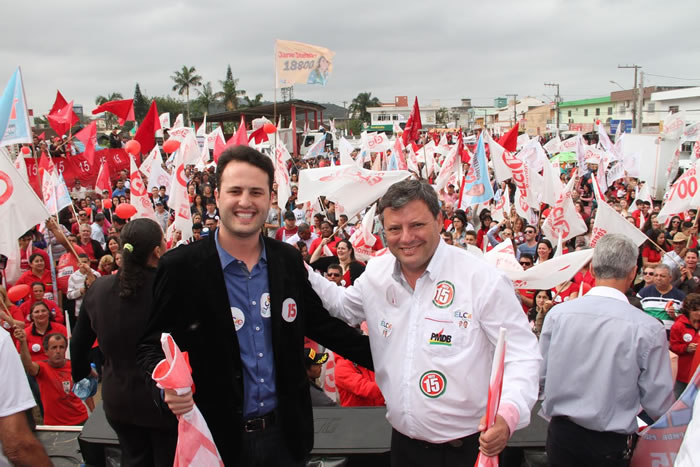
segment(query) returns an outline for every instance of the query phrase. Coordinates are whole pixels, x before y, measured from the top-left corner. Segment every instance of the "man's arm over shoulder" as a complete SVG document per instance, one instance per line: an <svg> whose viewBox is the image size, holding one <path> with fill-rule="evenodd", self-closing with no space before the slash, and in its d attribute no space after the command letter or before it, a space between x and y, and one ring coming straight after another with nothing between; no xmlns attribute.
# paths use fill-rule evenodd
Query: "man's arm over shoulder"
<svg viewBox="0 0 700 467"><path fill-rule="evenodd" d="M641 372L638 381L641 405L650 416L655 420L665 413L671 406L674 400L673 391L673 385L667 339L664 327L659 323L651 323L644 336L639 340L647 345L639 351L639 363Z"/></svg>

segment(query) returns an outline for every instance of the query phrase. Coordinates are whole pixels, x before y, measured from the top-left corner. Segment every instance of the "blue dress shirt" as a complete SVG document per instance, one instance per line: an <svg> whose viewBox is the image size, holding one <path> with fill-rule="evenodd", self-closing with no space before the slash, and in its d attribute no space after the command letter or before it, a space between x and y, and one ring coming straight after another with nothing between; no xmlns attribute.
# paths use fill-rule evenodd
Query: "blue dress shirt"
<svg viewBox="0 0 700 467"><path fill-rule="evenodd" d="M215 242L222 268L234 323L236 330L243 369L244 397L243 414L244 418L253 418L267 413L275 409L277 404L272 340L271 313L266 252L261 239L262 251L258 263L249 272L245 263L235 258L223 249L219 242L219 228L215 234Z"/></svg>

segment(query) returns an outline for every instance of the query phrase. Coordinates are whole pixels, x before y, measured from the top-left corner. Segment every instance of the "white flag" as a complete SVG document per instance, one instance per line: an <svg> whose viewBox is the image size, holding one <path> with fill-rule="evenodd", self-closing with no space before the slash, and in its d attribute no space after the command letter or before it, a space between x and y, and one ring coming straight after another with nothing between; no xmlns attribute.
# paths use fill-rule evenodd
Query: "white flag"
<svg viewBox="0 0 700 467"><path fill-rule="evenodd" d="M390 186L411 176L410 172L397 170L391 171L372 171L353 166L341 166L301 170L299 176L298 202L312 201L323 195L331 201L341 204L346 209L347 217L351 218L367 206L382 196Z"/></svg>
<svg viewBox="0 0 700 467"><path fill-rule="evenodd" d="M659 213L657 218L662 224L669 217L683 212L691 208L697 208L700 204L700 190L698 189L700 182L698 175L696 166L691 166L672 186L669 192L669 195L663 207Z"/></svg>
<svg viewBox="0 0 700 467"><path fill-rule="evenodd" d="M564 282L569 280L584 266L592 259L594 249L578 251L552 258L531 268L523 271L515 271L503 270L504 274L512 280L513 284L516 289L551 289Z"/></svg>
<svg viewBox="0 0 700 467"><path fill-rule="evenodd" d="M350 241L353 247L355 254L357 260L366 262L370 258L374 256L372 248L376 242L376 238L373 233L374 221L377 205L375 202L371 208L367 210L360 225L351 236Z"/></svg>
<svg viewBox="0 0 700 467"><path fill-rule="evenodd" d="M642 245L647 239L647 236L628 221L605 202L599 199L597 211L591 235L590 246L594 247L598 240L607 234L612 233L620 234L624 235L633 241L638 246Z"/></svg>
<svg viewBox="0 0 700 467"><path fill-rule="evenodd" d="M515 163L518 167L522 165L522 161L519 160L510 156L500 144L493 140L489 132L485 130L485 142L489 147L490 155L494 170L495 177L498 183L501 183L513 177L513 174L510 165Z"/></svg>
<svg viewBox="0 0 700 467"><path fill-rule="evenodd" d="M40 169L41 177L40 175L42 192L44 204L49 213L53 216L57 215L58 210L57 205L55 179L52 172L50 173Z"/></svg>
<svg viewBox="0 0 700 467"><path fill-rule="evenodd" d="M549 215L545 220L542 229L543 233L551 239L555 239L560 235L563 241L584 233L588 230L581 216L576 210L573 202L571 198L571 193L576 177L572 177L559 197L556 202L552 207Z"/></svg>
<svg viewBox="0 0 700 467"><path fill-rule="evenodd" d="M559 136L560 135L558 135L548 141L543 147L550 155L556 154L560 152L561 140Z"/></svg>
<svg viewBox="0 0 700 467"><path fill-rule="evenodd" d="M514 202L515 202L516 212L519 216L524 218L528 224L535 225L538 221L537 215L531 207L524 196L522 196L521 189L516 187Z"/></svg>
<svg viewBox="0 0 700 467"><path fill-rule="evenodd" d="M622 164L627 177L639 177L641 174L641 167L640 163L641 159L641 154L638 152L633 153L625 154L622 160Z"/></svg>
<svg viewBox="0 0 700 467"><path fill-rule="evenodd" d="M686 126L681 137L681 143L688 141L693 141L697 142L699 140L700 132L700 122L694 124Z"/></svg>
<svg viewBox="0 0 700 467"><path fill-rule="evenodd" d="M369 133L363 132L363 134L366 138L368 149L369 147L370 152L385 152L389 149L391 149L391 144L388 138L385 133Z"/></svg>
<svg viewBox="0 0 700 467"><path fill-rule="evenodd" d="M199 137L206 137L206 117L207 117L206 113L205 113L202 124L199 126L196 132L196 136Z"/></svg>
<svg viewBox="0 0 700 467"><path fill-rule="evenodd" d="M544 186L542 196L542 201L550 206L555 204L564 188L560 178L560 171L558 167L555 169L550 161L546 161L543 165L543 176Z"/></svg>
<svg viewBox="0 0 700 467"><path fill-rule="evenodd" d="M175 218L170 230L179 229L183 239L189 239L192 235L192 219L189 198L187 191L187 181L184 173L185 165L181 158L178 158L171 179L171 186L169 202L169 207L173 209Z"/></svg>
<svg viewBox="0 0 700 467"><path fill-rule="evenodd" d="M215 148L217 138L221 139L221 142L225 144L225 138L221 127L217 126L212 132L207 135L207 144L209 149L214 150Z"/></svg>
<svg viewBox="0 0 700 467"><path fill-rule="evenodd" d="M501 194L499 199L494 205L492 211L492 220L499 222L505 219L510 219L510 212L511 208L509 196L509 188L507 184L504 191Z"/></svg>
<svg viewBox="0 0 700 467"><path fill-rule="evenodd" d="M184 121L183 114L178 114L172 127L172 129L175 129L184 127Z"/></svg>
<svg viewBox="0 0 700 467"><path fill-rule="evenodd" d="M130 154L130 203L136 210L136 214L131 218L146 218L151 219L157 222L152 204L148 195L147 188L143 180L140 172L137 168L134 158Z"/></svg>
<svg viewBox="0 0 700 467"><path fill-rule="evenodd" d="M663 125L662 132L662 136L667 139L672 139L679 138L683 135L685 128L685 112L683 111L673 113L669 113L664 120Z"/></svg>
<svg viewBox="0 0 700 467"><path fill-rule="evenodd" d="M355 148L342 136L339 141L338 147L340 156L340 165L358 165L351 155ZM358 160L360 159L358 153Z"/></svg>
<svg viewBox="0 0 700 467"><path fill-rule="evenodd" d="M286 161L291 157L286 147L282 141L278 139L276 147L274 164L275 166L275 181L278 186L277 195L278 193L278 206L282 207L286 206L288 200L291 194L290 180L289 173L287 169Z"/></svg>
<svg viewBox="0 0 700 467"><path fill-rule="evenodd" d="M449 179L455 174L458 169L458 165L462 162L457 153L458 145L454 145L446 156L437 178L435 182L436 190L440 190L447 186Z"/></svg>
<svg viewBox="0 0 700 467"><path fill-rule="evenodd" d="M528 134L526 133L522 133L524 134L521 134L517 137L516 148L517 149L523 148L525 146L530 142L530 138Z"/></svg>
<svg viewBox="0 0 700 467"><path fill-rule="evenodd" d="M18 238L30 229L48 219L50 215L44 205L27 182L23 179L10 160L5 157L0 157L0 220L0 253L9 257L15 254L18 247Z"/></svg>
<svg viewBox="0 0 700 467"><path fill-rule="evenodd" d="M497 245L491 250L487 252L483 255L486 260L495 267L503 271L523 272L523 268L519 263L515 255L515 250L511 239L507 239Z"/></svg>
<svg viewBox="0 0 700 467"><path fill-rule="evenodd" d="M170 121L170 116L169 112L165 112L165 113L160 114L159 118L160 122L160 125L162 129L169 129L171 128Z"/></svg>
<svg viewBox="0 0 700 467"><path fill-rule="evenodd" d="M170 195L170 184L171 176L168 172L163 169L162 164L158 163L154 163L151 167L150 177L148 175L148 186L147 188L149 192L154 188L160 188L160 186L166 186L166 193Z"/></svg>
<svg viewBox="0 0 700 467"><path fill-rule="evenodd" d="M25 182L29 183L28 171L27 170L26 161L24 155L20 152L17 156L14 162L14 165L17 170L22 178ZM8 158L10 157L5 148L0 148L0 152L4 152Z"/></svg>
<svg viewBox="0 0 700 467"><path fill-rule="evenodd" d="M162 159L158 145L155 145L153 149L142 163L139 169L144 175L150 179L152 171L154 164L160 166L162 163Z"/></svg>

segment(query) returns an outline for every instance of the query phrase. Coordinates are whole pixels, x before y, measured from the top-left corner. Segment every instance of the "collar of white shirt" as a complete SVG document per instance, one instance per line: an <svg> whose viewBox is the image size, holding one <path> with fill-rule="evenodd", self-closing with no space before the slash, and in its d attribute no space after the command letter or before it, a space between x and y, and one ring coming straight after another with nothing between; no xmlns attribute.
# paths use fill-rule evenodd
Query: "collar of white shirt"
<svg viewBox="0 0 700 467"><path fill-rule="evenodd" d="M597 286L590 289L586 295L590 295L611 298L623 301L628 304L629 302L628 298L623 293L616 289L610 287L604 286Z"/></svg>
<svg viewBox="0 0 700 467"><path fill-rule="evenodd" d="M427 273L433 280L443 259L445 253L445 249L449 247L441 238L439 243L424 272L421 277ZM395 257L394 262L395 260L392 276L394 280L400 283L405 280L401 269L400 262Z"/></svg>

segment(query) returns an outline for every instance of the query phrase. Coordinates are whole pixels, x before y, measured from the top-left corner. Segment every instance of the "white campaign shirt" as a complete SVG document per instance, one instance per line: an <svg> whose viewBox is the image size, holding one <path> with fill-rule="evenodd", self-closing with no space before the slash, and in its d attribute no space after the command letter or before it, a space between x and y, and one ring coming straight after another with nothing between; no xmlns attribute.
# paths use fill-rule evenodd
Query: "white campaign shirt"
<svg viewBox="0 0 700 467"><path fill-rule="evenodd" d="M363 274L348 289L337 286L316 273L309 273L309 280L330 314L355 325L367 321L377 383L387 402L387 419L394 428L409 437L436 443L442 443L476 433L480 418L486 413L489 380L495 344L501 327L507 328L507 339L501 409L507 406L516 410L519 417L517 429L529 425L531 409L538 395L538 377L540 358L536 339L516 298L511 281L493 267L466 251L446 244L441 240L424 274L418 280L413 291L404 279L397 261L391 254L372 259Z"/></svg>

